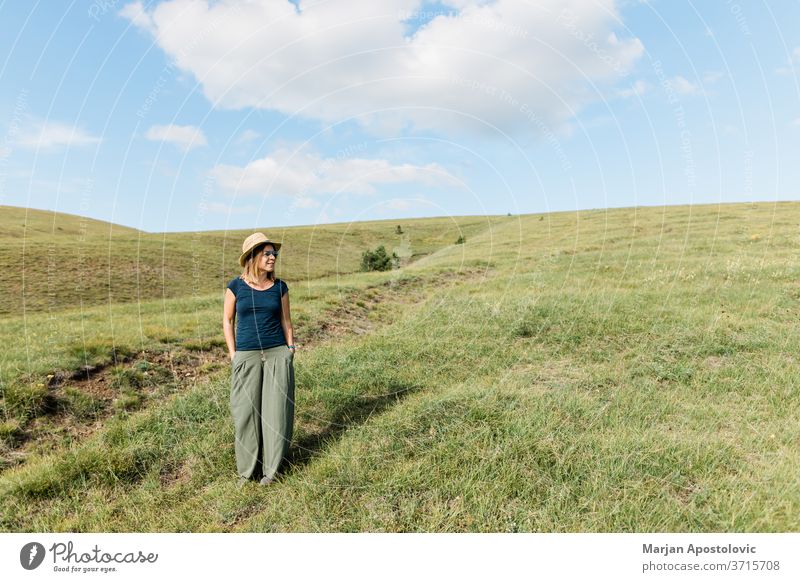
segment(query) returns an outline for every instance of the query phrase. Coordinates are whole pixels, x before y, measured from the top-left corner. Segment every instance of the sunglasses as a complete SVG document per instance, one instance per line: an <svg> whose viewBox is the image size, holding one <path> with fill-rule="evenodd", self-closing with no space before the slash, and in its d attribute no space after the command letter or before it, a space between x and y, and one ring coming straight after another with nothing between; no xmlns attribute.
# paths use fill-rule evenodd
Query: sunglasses
<svg viewBox="0 0 800 582"><path fill-rule="evenodd" d="M277 257L279 254L279 252L275 250L263 250L262 253L266 256L270 256Z"/></svg>

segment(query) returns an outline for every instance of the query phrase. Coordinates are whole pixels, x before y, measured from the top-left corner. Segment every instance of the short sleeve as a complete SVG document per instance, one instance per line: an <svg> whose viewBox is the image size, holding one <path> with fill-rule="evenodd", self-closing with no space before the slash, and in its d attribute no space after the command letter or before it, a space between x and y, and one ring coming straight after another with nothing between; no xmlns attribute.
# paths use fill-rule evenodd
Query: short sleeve
<svg viewBox="0 0 800 582"><path fill-rule="evenodd" d="M280 286L279 290L282 298L288 291L288 287L284 281L280 280L279 282Z"/></svg>
<svg viewBox="0 0 800 582"><path fill-rule="evenodd" d="M228 283L227 288L231 290L235 297L237 295L238 283L239 280L238 277L233 279Z"/></svg>

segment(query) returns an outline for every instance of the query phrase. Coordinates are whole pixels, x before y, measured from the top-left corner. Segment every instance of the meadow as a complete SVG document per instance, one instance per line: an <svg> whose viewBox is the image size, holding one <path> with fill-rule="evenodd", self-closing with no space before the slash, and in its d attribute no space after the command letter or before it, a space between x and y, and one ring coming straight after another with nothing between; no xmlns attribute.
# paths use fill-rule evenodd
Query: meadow
<svg viewBox="0 0 800 582"><path fill-rule="evenodd" d="M41 216L27 219L31 234L22 241L4 210L3 228L0 384L2 391L0 527L3 531L400 531L463 532L799 531L800 527L800 408L797 317L800 202L600 210L532 215L401 220L264 230L285 244L277 273L289 283L297 342L295 437L287 469L275 485L237 488L228 397L230 373L221 332L222 289L233 275L243 232L149 234L72 217ZM402 267L383 273L358 273L360 252L379 244L402 251ZM56 248L66 262L63 284L46 252L38 261L27 254L38 240L42 249ZM45 281L53 291L43 302L26 285L17 288L23 257L25 280ZM99 290L84 283L103 279Z"/></svg>

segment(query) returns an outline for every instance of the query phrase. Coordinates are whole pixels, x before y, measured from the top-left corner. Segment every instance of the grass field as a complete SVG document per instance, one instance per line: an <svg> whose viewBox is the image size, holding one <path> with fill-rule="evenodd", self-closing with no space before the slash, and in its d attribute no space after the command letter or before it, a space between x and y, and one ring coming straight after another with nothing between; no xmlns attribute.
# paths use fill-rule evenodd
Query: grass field
<svg viewBox="0 0 800 582"><path fill-rule="evenodd" d="M274 486L237 489L228 398L230 374L221 342L221 289L234 272L236 252L244 233L157 235L121 232L119 242L148 238L151 254L138 254L139 262L172 253L177 259L147 265L170 273L121 295L61 296L22 315L14 289L5 292L8 315L0 319L4 470L0 474L1 529L11 531L800 531L800 393L798 389L799 203L757 204L603 210L543 215L359 223L282 231L278 238L287 242L278 273L290 286L297 337L297 423L289 467ZM360 251L384 242L391 251L396 223L409 233L412 251L400 270L384 273L356 273ZM172 280L193 277L181 255L201 247L207 252L210 283L181 297ZM75 281L108 270L77 261ZM96 244L117 244L117 236L100 233ZM61 251L77 250L64 238ZM455 245L461 227L467 243Z"/></svg>

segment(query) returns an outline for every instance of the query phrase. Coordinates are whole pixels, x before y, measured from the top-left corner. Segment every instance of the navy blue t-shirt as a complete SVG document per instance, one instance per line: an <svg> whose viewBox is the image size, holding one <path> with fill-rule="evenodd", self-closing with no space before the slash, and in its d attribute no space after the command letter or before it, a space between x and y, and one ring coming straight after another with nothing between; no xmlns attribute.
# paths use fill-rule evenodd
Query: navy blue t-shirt
<svg viewBox="0 0 800 582"><path fill-rule="evenodd" d="M288 286L278 278L271 287L262 291L253 288L238 277L230 281L226 288L230 289L236 297L236 323L235 346L236 350L259 350L286 344L285 334L281 325L281 298L288 290Z"/></svg>

